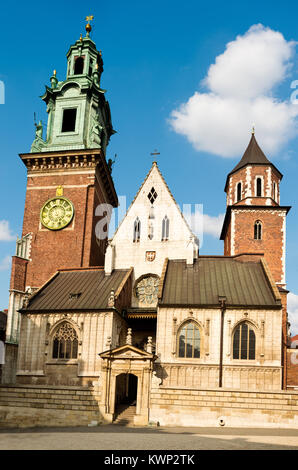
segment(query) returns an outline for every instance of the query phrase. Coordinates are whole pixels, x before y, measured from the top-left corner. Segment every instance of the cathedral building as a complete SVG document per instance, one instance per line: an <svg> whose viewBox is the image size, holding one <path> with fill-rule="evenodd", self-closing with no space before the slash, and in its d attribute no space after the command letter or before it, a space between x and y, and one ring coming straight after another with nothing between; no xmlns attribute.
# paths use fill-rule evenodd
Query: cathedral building
<svg viewBox="0 0 298 470"><path fill-rule="evenodd" d="M259 146L253 132L242 158L226 179L227 208L221 235L224 245L224 256L202 256L199 252L200 242L183 216L156 162L152 165L122 221L111 239L103 238L98 227L103 227L103 208L117 208L118 201L111 174L111 162L106 162L106 149L113 132L110 109L100 82L104 62L89 34L91 27L88 23L85 37L81 37L68 51L66 80L59 81L54 73L42 98L47 105L48 123L45 139L41 123L36 125L36 135L30 152L19 155L27 169L28 178L22 237L18 242L12 265L6 346L17 349L16 385L71 388L78 387L96 390L99 412L104 422L113 422L123 409L128 409L134 424L146 424L151 421L167 424L193 424L202 408L191 405L191 400L203 396L224 397L228 400L242 392L279 393L286 388L287 295L285 274L286 216L291 207L280 205L280 186L282 174L266 157Z"/></svg>

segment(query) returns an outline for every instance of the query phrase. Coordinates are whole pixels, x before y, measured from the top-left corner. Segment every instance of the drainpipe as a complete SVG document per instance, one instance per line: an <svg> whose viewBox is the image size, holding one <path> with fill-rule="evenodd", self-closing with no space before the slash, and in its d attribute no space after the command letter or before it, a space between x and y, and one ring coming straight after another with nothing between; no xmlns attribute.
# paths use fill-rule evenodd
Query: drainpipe
<svg viewBox="0 0 298 470"><path fill-rule="evenodd" d="M224 320L224 315L226 308L226 296L223 296L219 295L218 298L219 303L221 310L221 317L220 338L220 352L219 373L219 385L220 389L222 387L223 369L223 340Z"/></svg>

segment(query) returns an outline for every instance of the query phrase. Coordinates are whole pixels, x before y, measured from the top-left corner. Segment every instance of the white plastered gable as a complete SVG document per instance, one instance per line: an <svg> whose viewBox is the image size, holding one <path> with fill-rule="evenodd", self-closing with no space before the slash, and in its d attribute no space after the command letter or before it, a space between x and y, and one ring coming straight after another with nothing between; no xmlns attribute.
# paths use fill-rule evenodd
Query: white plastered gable
<svg viewBox="0 0 298 470"><path fill-rule="evenodd" d="M165 258L172 259L186 259L188 264L192 264L198 252L198 248L195 235L193 234L169 189L156 163L154 163L113 237L109 242L106 254L105 265L105 270L108 275L115 269L123 269L133 266L135 279L147 273L161 275ZM168 239L163 239L162 225L166 215L169 222ZM137 218L140 222L140 236L138 241L134 240L134 225ZM153 188L156 199L151 203L148 196Z"/></svg>

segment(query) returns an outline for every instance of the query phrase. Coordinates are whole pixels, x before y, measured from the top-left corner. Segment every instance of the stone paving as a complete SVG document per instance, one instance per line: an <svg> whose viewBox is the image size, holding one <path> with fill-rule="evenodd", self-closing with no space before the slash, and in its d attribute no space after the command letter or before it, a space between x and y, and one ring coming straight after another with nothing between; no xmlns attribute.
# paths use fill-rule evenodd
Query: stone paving
<svg viewBox="0 0 298 470"><path fill-rule="evenodd" d="M248 428L194 428L160 427L156 428L142 427L126 427L113 424L95 427L53 428L36 428L0 429L0 450L234 450L298 450L298 429Z"/></svg>

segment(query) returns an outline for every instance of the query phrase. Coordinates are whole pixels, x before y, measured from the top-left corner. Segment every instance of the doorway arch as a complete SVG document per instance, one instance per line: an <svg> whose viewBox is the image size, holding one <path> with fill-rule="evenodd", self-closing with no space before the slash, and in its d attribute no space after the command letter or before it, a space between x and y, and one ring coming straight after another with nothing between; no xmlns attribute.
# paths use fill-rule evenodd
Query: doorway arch
<svg viewBox="0 0 298 470"><path fill-rule="evenodd" d="M115 388L116 386L115 395L115 408L116 408L122 405L136 405L137 400L137 396L138 378L136 375L129 373L122 373L118 375L117 374Z"/></svg>

